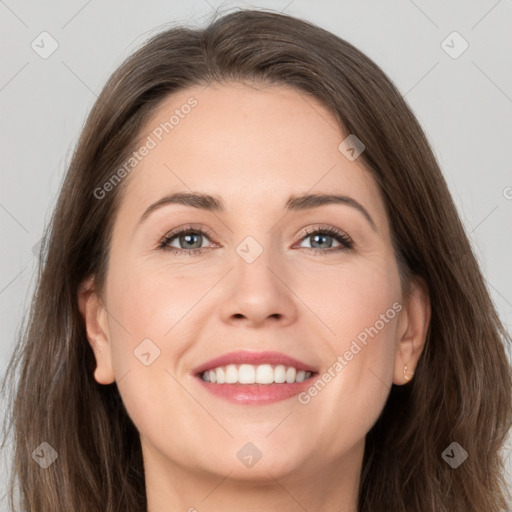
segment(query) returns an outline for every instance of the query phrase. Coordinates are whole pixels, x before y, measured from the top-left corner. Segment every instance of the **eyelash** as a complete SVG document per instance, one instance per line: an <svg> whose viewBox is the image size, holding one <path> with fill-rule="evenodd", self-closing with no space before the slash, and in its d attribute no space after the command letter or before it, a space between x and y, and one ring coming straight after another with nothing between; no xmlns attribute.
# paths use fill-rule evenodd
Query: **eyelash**
<svg viewBox="0 0 512 512"><path fill-rule="evenodd" d="M347 234L332 227L319 227L312 230L307 230L300 239L300 242L311 235L318 234L324 234L332 237L342 244L341 247L325 249L320 249L301 247L307 251L316 255L326 255L327 253L348 251L353 248L354 244L352 240ZM210 247L192 249L188 250L171 247L168 244L181 234L196 234L205 235L209 238L212 237L211 233L205 228L198 229L191 226L185 226L168 234L159 242L158 249L171 252L182 257L185 254L190 257L202 253Z"/></svg>

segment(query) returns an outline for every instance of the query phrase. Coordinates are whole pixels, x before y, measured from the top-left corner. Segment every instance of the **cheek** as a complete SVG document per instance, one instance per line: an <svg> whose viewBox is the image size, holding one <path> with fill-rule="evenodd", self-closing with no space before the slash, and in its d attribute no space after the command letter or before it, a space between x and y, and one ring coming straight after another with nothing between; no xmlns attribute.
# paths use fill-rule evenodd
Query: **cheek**
<svg viewBox="0 0 512 512"><path fill-rule="evenodd" d="M395 340L398 315L402 308L400 282L397 268L392 260L388 260L388 264L362 265L355 270L347 281L346 293L342 300L337 329L338 334L336 346L337 354L343 355L346 362L346 378L354 379L360 390L377 391L374 387L386 389L390 386L394 367Z"/></svg>
<svg viewBox="0 0 512 512"><path fill-rule="evenodd" d="M316 317L318 328L316 332L337 351L344 351L353 339L361 333L363 338L365 330L377 322L385 337L390 333L388 327L389 322L385 322L386 329L382 329L381 315L385 315L395 302L402 300L398 270L392 258L385 258L375 256L375 258L355 258L337 266L331 266L308 272L297 272L298 278L293 283L293 290ZM395 316L396 311L392 309L384 320L392 320Z"/></svg>
<svg viewBox="0 0 512 512"><path fill-rule="evenodd" d="M120 324L125 328L125 337L128 331L133 341L149 338L155 340L166 341L173 336L173 330L186 316L198 302L207 289L207 284L204 279L192 279L179 271L140 265L134 267L126 274L130 277L112 274L110 299ZM178 327L175 332L179 331Z"/></svg>
<svg viewBox="0 0 512 512"><path fill-rule="evenodd" d="M174 425L167 420L176 416L176 411L187 411L186 418L197 422L201 421L200 408L190 408L190 398L179 381L180 377L178 363L187 347L183 329L193 313L193 306L204 293L204 288L178 275L169 276L169 272L164 273L134 266L130 272L111 272L108 297L111 310L109 322L112 345L112 362L117 385L125 407L130 417L143 437L151 438L156 431L164 439L175 439L178 431L184 428L180 423ZM167 449L179 451L179 447L172 445Z"/></svg>
<svg viewBox="0 0 512 512"><path fill-rule="evenodd" d="M176 392L176 383L167 372L176 375L177 365L187 347L183 329L195 313L194 306L204 293L204 288L176 272L172 276L157 270L135 265L128 271L121 265L109 275L107 296L109 300L109 324L112 343L112 363L115 377L127 408L133 416L143 419L149 417L155 412L151 408L151 397L155 397L162 393L169 396Z"/></svg>
<svg viewBox="0 0 512 512"><path fill-rule="evenodd" d="M320 424L332 425L334 429L344 429L346 436L339 441L344 444L349 439L355 440L366 433L378 418L391 388L394 367L395 339L398 316L402 308L399 275L393 261L389 259L389 264L361 262L332 273L321 285L314 288L308 285L309 294L305 302L316 305L315 312L322 322L317 329L325 343L318 343L318 347L325 353L323 359L326 366L317 379L300 399L308 413L317 418ZM333 429L331 440L338 439ZM299 293L307 294L306 287Z"/></svg>

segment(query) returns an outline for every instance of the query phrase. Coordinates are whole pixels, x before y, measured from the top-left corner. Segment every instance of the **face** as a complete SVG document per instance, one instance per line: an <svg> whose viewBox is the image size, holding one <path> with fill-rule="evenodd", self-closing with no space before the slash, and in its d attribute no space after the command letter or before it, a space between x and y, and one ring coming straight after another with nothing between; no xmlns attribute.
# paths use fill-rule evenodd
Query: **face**
<svg viewBox="0 0 512 512"><path fill-rule="evenodd" d="M141 140L149 149L127 178L113 232L103 306L87 315L89 337L97 358L96 381L105 384L116 381L127 411L140 433L145 463L153 477L183 472L255 480L293 476L298 479L318 475L328 479L333 469L360 469L365 436L382 411L392 383L403 384L404 363L413 371L423 331L414 327L424 323L402 293L385 207L376 183L359 158L352 160L338 147L348 134L342 134L333 115L315 99L284 86L250 86L231 83L186 89L166 99L144 128ZM259 392L247 384L231 384L224 397L207 389L229 385L204 381L194 371L212 359L241 349L254 353L273 351L293 358L315 373L303 383L260 384ZM177 193L210 195L223 206L209 209L197 199L194 205L159 200ZM306 195L344 196L338 201L289 200ZM289 379L294 373L284 364Z"/></svg>

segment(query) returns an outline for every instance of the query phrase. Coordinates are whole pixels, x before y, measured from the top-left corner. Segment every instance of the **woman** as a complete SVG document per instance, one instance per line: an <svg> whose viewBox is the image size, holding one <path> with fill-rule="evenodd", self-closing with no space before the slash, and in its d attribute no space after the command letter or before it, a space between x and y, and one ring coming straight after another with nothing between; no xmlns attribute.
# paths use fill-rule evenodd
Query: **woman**
<svg viewBox="0 0 512 512"><path fill-rule="evenodd" d="M372 511L500 511L507 505L500 452L511 424L511 376L504 345L511 339L499 320L445 182L421 128L393 84L374 63L347 42L307 22L280 14L248 10L231 13L201 30L174 28L154 36L113 74L92 109L69 168L43 248L44 258L28 326L10 366L15 454L13 479L19 479L22 508L29 511L308 510Z"/></svg>

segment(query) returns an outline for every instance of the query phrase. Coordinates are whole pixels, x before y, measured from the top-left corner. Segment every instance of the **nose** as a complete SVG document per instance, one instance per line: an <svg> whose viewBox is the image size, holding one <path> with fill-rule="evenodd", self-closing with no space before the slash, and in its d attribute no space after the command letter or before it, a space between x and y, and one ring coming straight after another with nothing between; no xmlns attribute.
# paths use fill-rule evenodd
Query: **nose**
<svg viewBox="0 0 512 512"><path fill-rule="evenodd" d="M234 261L234 268L230 274L230 280L225 293L221 309L222 319L225 323L244 323L248 327L259 327L267 323L279 323L280 327L294 323L297 317L297 299L293 292L293 278L283 262L279 261L276 256L264 250L256 260L250 263L237 256Z"/></svg>

